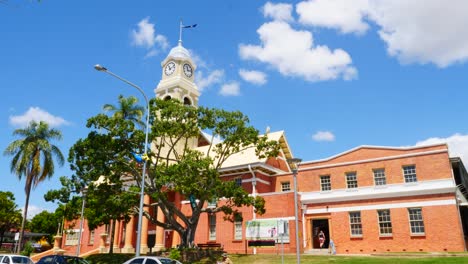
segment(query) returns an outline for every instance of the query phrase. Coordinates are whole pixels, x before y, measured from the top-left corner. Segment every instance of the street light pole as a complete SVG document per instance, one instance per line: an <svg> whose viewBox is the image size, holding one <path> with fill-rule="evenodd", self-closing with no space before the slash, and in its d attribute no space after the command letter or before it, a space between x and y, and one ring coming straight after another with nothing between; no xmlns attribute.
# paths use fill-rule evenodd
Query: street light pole
<svg viewBox="0 0 468 264"><path fill-rule="evenodd" d="M300 262L300 248L299 233L298 212L298 208L297 187L297 176L298 168L299 164L302 160L298 158L292 158L287 160L292 170L293 174L294 194L294 205L295 221L296 235L295 233L296 245L296 252L297 264L301 263Z"/></svg>
<svg viewBox="0 0 468 264"><path fill-rule="evenodd" d="M107 73L116 78L120 80L137 89L143 96L146 102L147 113L146 116L146 127L145 136L144 153L143 157L147 157L148 136L149 130L149 119L150 111L149 102L147 97L143 90L138 86L127 80L111 72L106 68L98 64L94 66L96 70ZM142 221L143 215L144 196L144 192L146 171L146 162L147 164L146 158L143 158L143 165L141 180L140 205L139 205L138 228L136 246L136 257L140 256L141 244Z"/></svg>
<svg viewBox="0 0 468 264"><path fill-rule="evenodd" d="M85 187L81 190L82 196L82 204L81 213L80 228L77 247L76 256L79 256L80 254L81 244L84 220L84 210L86 202L86 199L87 187Z"/></svg>

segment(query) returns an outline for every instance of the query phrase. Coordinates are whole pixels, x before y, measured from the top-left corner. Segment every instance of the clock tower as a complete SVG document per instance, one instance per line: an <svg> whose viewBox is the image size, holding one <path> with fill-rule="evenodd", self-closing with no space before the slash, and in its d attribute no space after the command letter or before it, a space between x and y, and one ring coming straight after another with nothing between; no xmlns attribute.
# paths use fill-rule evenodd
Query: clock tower
<svg viewBox="0 0 468 264"><path fill-rule="evenodd" d="M161 80L154 91L156 96L157 97L163 99L176 99L187 105L198 106L198 102L200 94L194 80L194 75L196 68L196 66L191 57L189 51L182 46L182 42L180 39L177 47L172 48L167 57L161 62L162 70L162 76Z"/></svg>

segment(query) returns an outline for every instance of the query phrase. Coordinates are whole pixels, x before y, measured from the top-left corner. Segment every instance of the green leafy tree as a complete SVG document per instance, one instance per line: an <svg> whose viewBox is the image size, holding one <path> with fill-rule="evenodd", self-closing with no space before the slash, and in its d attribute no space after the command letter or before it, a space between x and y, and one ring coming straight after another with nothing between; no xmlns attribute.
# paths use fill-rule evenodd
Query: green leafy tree
<svg viewBox="0 0 468 264"><path fill-rule="evenodd" d="M277 142L268 141L266 136L260 136L257 130L248 124L248 118L238 111L230 112L222 110L187 106L172 100L165 101L152 99L151 104L151 131L149 137L153 147L147 152L149 157L145 193L151 195L164 214L166 221L161 223L148 214L144 215L158 226L177 231L182 239L181 246L186 248L192 246L200 215L204 213L224 213L226 219L232 219L240 206L254 206L259 214L264 213L264 199L259 197L254 198L233 182L222 181L219 176L219 170L229 157L241 151L253 148L259 157L275 157L279 148ZM70 161L73 170L87 181L95 181L101 176L106 175L106 180L100 182L109 183L119 190L138 187L141 180L141 163L136 162L132 153L144 153L144 132L136 128L131 121L101 114L88 119L88 127L94 129L86 139L80 139L70 152ZM190 215L185 215L181 210L179 204L175 204L171 198L176 193L187 199L192 198L197 200ZM204 148L193 149L195 140L199 138L203 130L214 136ZM215 208L205 208L206 202L220 197L228 197ZM137 203L133 203L133 211L138 212ZM109 197L116 193L108 192ZM125 204L122 208L128 210Z"/></svg>
<svg viewBox="0 0 468 264"><path fill-rule="evenodd" d="M112 224L109 253L112 253L115 230L115 221L120 220L128 221L134 212L133 207L138 201L137 188L125 185L122 179L128 176L128 168L138 171L137 165L129 166L130 160L121 158L141 149L143 132L136 127L143 129L144 125L141 121L144 111L143 107L136 105L137 101L136 97L127 97L119 96L117 106L106 104L103 108L111 115L100 114L88 120L88 128L92 123L99 124L96 131L91 131L86 138L78 140L71 148L69 154L69 159L74 175L69 179L62 179L62 189L49 191L46 199L61 201L65 204L74 200L67 200L76 188L87 188L85 214L90 230L105 224ZM127 192L133 188L135 192Z"/></svg>
<svg viewBox="0 0 468 264"><path fill-rule="evenodd" d="M60 222L60 217L54 212L49 212L45 210L35 215L32 219L28 221L28 229L32 232L40 233L44 233L48 234L46 238L48 243L51 244L53 243L53 236L56 234L58 226Z"/></svg>
<svg viewBox="0 0 468 264"><path fill-rule="evenodd" d="M106 111L112 112L114 118L118 118L131 121L141 127L145 127L145 123L142 120L144 113L145 108L139 105L137 105L138 101L137 97L131 96L126 98L122 95L118 96L119 105L105 104L103 108Z"/></svg>
<svg viewBox="0 0 468 264"><path fill-rule="evenodd" d="M49 190L44 196L44 200L51 202L55 202L59 205L55 212L58 219L61 219L59 223L60 228L59 233L63 233L63 229L67 227L64 226L66 220L70 220L77 219L80 215L80 210L82 202L82 197L77 195L79 193L84 189L84 183L80 182L76 176L70 178L63 176L59 178L62 185L60 189L53 190Z"/></svg>
<svg viewBox="0 0 468 264"><path fill-rule="evenodd" d="M19 227L21 222L22 217L21 215L21 211L18 207L15 201L14 193L8 191L4 192L5 191L0 191L0 247L1 249L4 238L5 232L6 232Z"/></svg>
<svg viewBox="0 0 468 264"><path fill-rule="evenodd" d="M40 121L39 123L32 121L26 128L16 129L13 133L14 136L19 136L22 138L13 141L5 150L3 154L13 156L10 167L12 173L16 174L19 179L25 178L25 189L26 199L18 244L22 246L22 241L24 234L24 230L29 203L31 189L35 187L44 180L53 176L55 167L54 157L61 167L65 161L63 155L57 146L51 144L50 140L59 140L63 137L59 130L49 128L49 126L46 122Z"/></svg>
<svg viewBox="0 0 468 264"><path fill-rule="evenodd" d="M159 222L147 213L146 216L154 223L167 229L175 230L181 236L181 247L192 247L196 231L201 214L224 213L225 219L232 221L241 206L254 206L258 214L264 214L264 198L250 196L242 187L237 185L232 181L223 181L220 177L219 171L226 160L233 155L243 151L252 150L260 158L276 157L279 152L279 146L277 142L269 141L266 135L260 136L258 130L249 125L249 119L239 111L230 112L225 110L183 105L175 101L152 100L153 113L158 113L152 118L151 139L154 147L149 154L148 181L146 191L157 202L165 217L165 222ZM189 215L185 215L179 206L173 202L170 198L173 193L177 193L188 199L192 200L192 211ZM213 136L205 146L194 149L191 141L200 137L201 131ZM206 207L206 203L224 197L223 201L218 203L215 207Z"/></svg>

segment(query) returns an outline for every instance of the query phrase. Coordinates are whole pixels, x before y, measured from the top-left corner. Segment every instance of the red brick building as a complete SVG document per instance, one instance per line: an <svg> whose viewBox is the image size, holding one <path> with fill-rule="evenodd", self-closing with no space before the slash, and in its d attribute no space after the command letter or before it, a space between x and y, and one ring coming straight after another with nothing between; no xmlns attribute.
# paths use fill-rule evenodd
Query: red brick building
<svg viewBox="0 0 468 264"><path fill-rule="evenodd" d="M227 181L233 180L252 195L262 196L266 202L266 214L259 216L250 208L241 208L242 215L234 223L225 221L221 214L210 215L202 214L195 238L197 244L220 243L226 251L238 253L286 252L294 254L298 245L301 252L327 251L332 240L337 253L354 253L436 251L465 251L468 226L467 194L468 184L468 175L460 159L450 158L447 145L443 144L428 146L399 148L391 147L361 146L326 159L302 162L298 168L297 186L294 186L293 175L287 160L293 157L283 131L267 134L271 140L277 140L281 146L281 153L277 158L257 159L253 148L234 155L227 160L220 171L221 177ZM197 105L200 94L194 82L195 65L188 51L179 43L162 63L163 70L162 79L154 92L158 98L176 98L187 104ZM141 247L142 253L173 247L179 244L177 233L152 225L144 217L143 222ZM81 242L81 254L108 250L109 244L108 226L89 231L85 222ZM135 252L137 221L135 216L128 224L117 223L114 241L114 252ZM70 253L76 252L79 230L75 228L64 235L60 247ZM299 226L295 227L294 198L294 187L298 193L298 218ZM176 195L172 198L189 214L191 205ZM193 148L202 150L208 138L192 142ZM160 220L164 220L162 215L154 207L146 209ZM300 245L295 244L295 233L299 234ZM79 221L68 226L80 227ZM319 235L322 231L324 238L321 244ZM254 243L262 247L251 247Z"/></svg>

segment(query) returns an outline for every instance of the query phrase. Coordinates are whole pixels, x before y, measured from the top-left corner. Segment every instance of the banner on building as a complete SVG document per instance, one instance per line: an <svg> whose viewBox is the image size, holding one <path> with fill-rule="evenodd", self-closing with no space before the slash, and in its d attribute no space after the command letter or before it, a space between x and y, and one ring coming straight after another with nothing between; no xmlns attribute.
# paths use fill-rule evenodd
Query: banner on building
<svg viewBox="0 0 468 264"><path fill-rule="evenodd" d="M277 243L289 243L289 225L287 220L281 219L259 219L259 220L246 221L246 240L248 240L248 245L254 247L269 246L273 246Z"/></svg>

